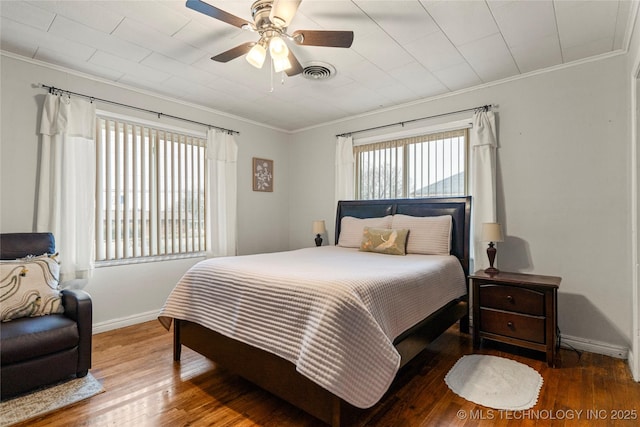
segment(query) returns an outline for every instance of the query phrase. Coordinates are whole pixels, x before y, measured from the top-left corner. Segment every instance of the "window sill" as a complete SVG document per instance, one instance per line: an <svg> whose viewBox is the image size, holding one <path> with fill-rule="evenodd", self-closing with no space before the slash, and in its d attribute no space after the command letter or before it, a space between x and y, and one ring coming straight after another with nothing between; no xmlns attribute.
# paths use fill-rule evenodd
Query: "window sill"
<svg viewBox="0 0 640 427"><path fill-rule="evenodd" d="M130 258L109 260L105 260L95 261L94 267L97 268L117 266L136 264L141 264L155 262L159 262L177 260L199 258L206 258L206 252L193 252L195 253L162 255L154 256Z"/></svg>

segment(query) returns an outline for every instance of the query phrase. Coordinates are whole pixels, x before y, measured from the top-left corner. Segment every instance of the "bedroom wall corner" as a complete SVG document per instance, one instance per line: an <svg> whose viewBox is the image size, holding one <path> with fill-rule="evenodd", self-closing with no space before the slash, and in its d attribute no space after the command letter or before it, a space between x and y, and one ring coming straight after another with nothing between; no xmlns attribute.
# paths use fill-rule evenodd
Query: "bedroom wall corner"
<svg viewBox="0 0 640 427"><path fill-rule="evenodd" d="M630 148L631 176L631 188L630 192L632 229L631 235L632 293L632 341L628 359L629 366L634 380L640 382L640 361L638 357L640 350L640 257L639 253L640 239L638 228L640 221L639 203L640 193L640 175L639 171L640 165L640 134L639 130L640 122L640 55L635 55L629 58L630 67L631 95L630 117L631 123ZM638 45L632 45L639 51Z"/></svg>
<svg viewBox="0 0 640 427"><path fill-rule="evenodd" d="M336 208L334 197L335 174L334 170L335 154L335 136L325 127L305 133L305 138L298 138L294 133L289 156L291 184L290 205L289 246L293 249L315 246L312 224L313 220L325 220L327 233L323 236L323 245L334 245L335 220Z"/></svg>
<svg viewBox="0 0 640 427"><path fill-rule="evenodd" d="M630 118L631 123L630 142L631 184L630 194L631 202L631 219L632 223L631 244L632 284L632 302L633 306L632 317L632 339L631 348L629 352L628 361L631 372L635 381L640 381L640 236L638 230L640 223L640 211L639 207L640 191L640 56L640 21L635 12L632 35L629 43L627 59L627 73L629 77L631 89ZM633 4L637 11L639 4Z"/></svg>

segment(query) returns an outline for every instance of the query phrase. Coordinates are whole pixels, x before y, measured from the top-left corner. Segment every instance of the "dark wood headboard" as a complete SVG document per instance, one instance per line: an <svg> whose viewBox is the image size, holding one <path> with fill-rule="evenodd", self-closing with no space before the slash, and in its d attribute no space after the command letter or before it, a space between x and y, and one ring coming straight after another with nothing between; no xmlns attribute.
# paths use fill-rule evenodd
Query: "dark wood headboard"
<svg viewBox="0 0 640 427"><path fill-rule="evenodd" d="M383 217L387 215L400 214L425 217L430 216L451 215L453 220L451 254L455 256L461 261L466 277L469 273L469 265L471 196L463 197L435 198L405 199L369 200L359 200L339 201L337 208L335 234L335 242L338 243L340 233L341 219L346 216L361 218L368 218Z"/></svg>

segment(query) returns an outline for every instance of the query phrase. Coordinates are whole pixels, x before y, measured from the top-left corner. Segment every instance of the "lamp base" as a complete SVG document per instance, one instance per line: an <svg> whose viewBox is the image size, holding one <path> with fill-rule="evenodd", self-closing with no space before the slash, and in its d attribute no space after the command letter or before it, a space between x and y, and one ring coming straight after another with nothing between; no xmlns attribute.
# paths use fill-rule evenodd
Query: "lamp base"
<svg viewBox="0 0 640 427"><path fill-rule="evenodd" d="M494 274L498 274L499 270L496 268L494 268L494 263L496 255L497 250L494 246L494 242L490 242L488 247L487 249L487 253L489 261L490 266L486 269L483 271L487 274L494 275Z"/></svg>
<svg viewBox="0 0 640 427"><path fill-rule="evenodd" d="M316 246L321 246L322 244L323 239L322 238L320 234L317 234L316 238L315 239Z"/></svg>
<svg viewBox="0 0 640 427"><path fill-rule="evenodd" d="M488 268L483 271L487 274L491 275L495 275L499 273L499 271L498 269L493 267L490 267Z"/></svg>

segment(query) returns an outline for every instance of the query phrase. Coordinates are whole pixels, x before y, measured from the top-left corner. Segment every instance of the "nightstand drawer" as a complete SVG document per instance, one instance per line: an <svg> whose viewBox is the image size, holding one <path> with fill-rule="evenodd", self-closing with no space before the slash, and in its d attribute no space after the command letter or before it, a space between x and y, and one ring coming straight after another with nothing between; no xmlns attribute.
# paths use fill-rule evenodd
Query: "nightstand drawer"
<svg viewBox="0 0 640 427"><path fill-rule="evenodd" d="M540 317L519 314L482 308L480 310L480 318L481 332L485 332L539 343L545 344L545 319Z"/></svg>
<svg viewBox="0 0 640 427"><path fill-rule="evenodd" d="M542 316L545 314L544 305L544 294L535 290L495 284L482 284L480 292L479 301L481 307L486 307L534 315Z"/></svg>

